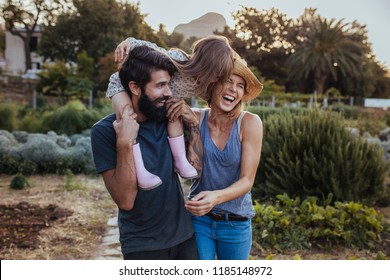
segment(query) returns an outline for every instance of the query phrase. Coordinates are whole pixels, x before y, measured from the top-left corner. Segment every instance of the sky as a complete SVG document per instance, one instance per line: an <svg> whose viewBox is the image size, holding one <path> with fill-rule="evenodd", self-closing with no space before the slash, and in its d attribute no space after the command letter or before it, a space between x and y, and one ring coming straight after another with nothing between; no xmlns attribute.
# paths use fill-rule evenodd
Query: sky
<svg viewBox="0 0 390 280"><path fill-rule="evenodd" d="M368 32L368 37L374 52L379 61L385 65L390 69L390 0L167 0L163 1L153 0L130 0L131 3L140 3L140 10L142 14L147 14L146 21L151 27L157 30L159 23L165 24L167 32L172 32L176 25L189 22L209 12L215 12L224 16L228 26L234 28L234 22L231 14L236 11L240 10L240 6L252 7L258 10L269 9L274 7L291 18L296 18L303 14L305 8L317 8L317 13L323 17L329 19L334 18L337 20L345 18L344 23L349 23L355 20L362 25L366 25Z"/></svg>

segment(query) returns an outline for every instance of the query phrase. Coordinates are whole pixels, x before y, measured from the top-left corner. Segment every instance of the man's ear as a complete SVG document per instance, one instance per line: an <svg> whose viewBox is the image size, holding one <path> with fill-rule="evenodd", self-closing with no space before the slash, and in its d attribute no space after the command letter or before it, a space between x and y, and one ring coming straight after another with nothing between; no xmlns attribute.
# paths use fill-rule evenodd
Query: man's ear
<svg viewBox="0 0 390 280"><path fill-rule="evenodd" d="M128 85L130 90L133 95L139 95L141 94L141 90L137 83L133 81L130 81Z"/></svg>

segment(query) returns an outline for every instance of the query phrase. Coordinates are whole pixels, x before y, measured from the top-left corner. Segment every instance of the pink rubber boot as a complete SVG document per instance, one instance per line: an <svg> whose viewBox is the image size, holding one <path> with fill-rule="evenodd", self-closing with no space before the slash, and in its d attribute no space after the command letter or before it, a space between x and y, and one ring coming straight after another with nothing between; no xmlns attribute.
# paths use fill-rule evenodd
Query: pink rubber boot
<svg viewBox="0 0 390 280"><path fill-rule="evenodd" d="M151 173L145 168L140 148L139 143L133 145L133 154L135 165L137 180L138 185L140 189L146 190L150 190L155 188L162 184L162 183L161 179L157 176Z"/></svg>
<svg viewBox="0 0 390 280"><path fill-rule="evenodd" d="M181 177L188 179L192 179L196 177L198 175L196 170L188 161L186 157L185 143L184 138L184 133L183 135L176 137L172 138L168 137L168 139L173 156L174 161L174 165L175 171L179 173Z"/></svg>

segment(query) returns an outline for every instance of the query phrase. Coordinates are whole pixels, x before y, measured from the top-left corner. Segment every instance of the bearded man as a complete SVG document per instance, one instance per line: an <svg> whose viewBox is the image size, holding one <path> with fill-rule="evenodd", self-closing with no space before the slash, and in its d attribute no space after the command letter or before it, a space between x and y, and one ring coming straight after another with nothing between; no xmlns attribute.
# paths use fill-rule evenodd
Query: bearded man
<svg viewBox="0 0 390 280"><path fill-rule="evenodd" d="M167 107L172 95L169 85L170 78L177 70L169 57L162 53L145 46L133 48L120 68L119 75L123 86L131 98L133 109L125 107L120 118L116 119L115 114L108 115L93 126L91 132L91 139L93 154L97 172L102 174L105 185L112 198L118 207L118 222L120 234L121 249L124 259L168 260L185 259L199 259L190 214L185 209L181 185L178 176L175 172L171 151L168 141L167 123L171 113L177 117L178 112L168 112ZM154 174L160 177L162 182L159 186L147 191L138 188L133 146L136 142L142 153L145 167ZM200 141L198 120L195 116L182 116L183 121L189 128L191 145ZM197 153L192 153L192 157L197 157ZM199 162L199 158L193 160Z"/></svg>

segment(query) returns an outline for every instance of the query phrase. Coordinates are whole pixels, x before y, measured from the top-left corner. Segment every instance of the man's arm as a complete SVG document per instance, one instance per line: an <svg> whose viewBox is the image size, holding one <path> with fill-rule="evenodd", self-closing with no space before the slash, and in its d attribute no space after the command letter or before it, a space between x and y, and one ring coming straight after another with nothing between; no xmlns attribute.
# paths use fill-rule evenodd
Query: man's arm
<svg viewBox="0 0 390 280"><path fill-rule="evenodd" d="M113 126L116 133L116 162L115 167L102 172L102 176L106 187L112 198L119 208L125 210L131 210L133 207L135 199L137 195L137 180L133 156L133 143L135 140L138 133L139 124L135 120L136 114L131 115L128 106L126 106L120 119L113 122ZM94 155L98 156L103 159L109 155L102 148L96 147L94 150ZM94 133L93 137L99 137L99 134ZM104 137L101 137L103 142L104 144Z"/></svg>
<svg viewBox="0 0 390 280"><path fill-rule="evenodd" d="M128 145L118 149L117 160L117 168L108 170L102 173L102 176L106 187L112 198L119 208L125 210L130 211L133 207L136 195L137 195L137 184L135 171L134 166L132 149L132 145Z"/></svg>

